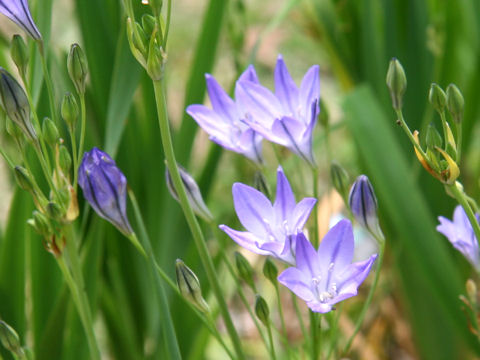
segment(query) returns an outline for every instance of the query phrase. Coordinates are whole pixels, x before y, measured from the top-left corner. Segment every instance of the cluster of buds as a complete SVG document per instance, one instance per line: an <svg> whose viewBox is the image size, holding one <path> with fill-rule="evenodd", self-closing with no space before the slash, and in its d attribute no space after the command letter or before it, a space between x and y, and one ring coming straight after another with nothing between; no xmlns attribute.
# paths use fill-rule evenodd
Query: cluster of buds
<svg viewBox="0 0 480 360"><path fill-rule="evenodd" d="M167 59L167 55L165 51L166 39L166 32L164 22L160 20L160 14L162 5L162 1L157 0L148 2L154 15L144 14L141 19L141 23L135 21L134 11L130 0L125 1L128 16L127 21L127 36L132 54L145 69L151 78L156 81L162 79L165 64Z"/></svg>
<svg viewBox="0 0 480 360"><path fill-rule="evenodd" d="M72 222L78 215L78 208L76 192L76 184L72 175L78 171L73 168L72 155L60 135L57 124L47 116L40 124L36 111L33 107L27 81L28 57L27 47L21 36L15 35L12 40L11 51L11 57L16 66L25 87L10 73L0 66L0 104L6 115L6 131L12 137L22 159L23 163L17 165L3 152L13 171L19 187L31 194L36 208L28 222L43 238L47 249L55 255L61 253L63 246L61 229L64 225ZM87 74L85 57L79 46L75 44L70 52L67 65L69 73L78 93L83 95L85 91L85 79ZM62 116L74 134L74 122L79 112L73 95L67 95L62 104ZM31 170L26 159L27 147L32 147L42 168L44 181L39 181ZM38 185L46 181L49 187L47 191ZM54 119L56 114L51 114Z"/></svg>
<svg viewBox="0 0 480 360"><path fill-rule="evenodd" d="M405 73L401 64L397 59L392 59L387 74L386 82L389 89L392 100L392 105L397 114L398 118L397 122L407 133L414 147L416 155L421 164L430 174L443 183L449 185L453 185L460 174L458 163L460 159L462 132L461 123L464 111L464 100L462 94L456 85L452 84L448 85L446 92L438 85L434 83L431 86L429 93L429 101L440 116L443 130L443 136L438 132L433 124L429 126L425 136L423 146L417 129L412 133L403 119L402 110L402 102L407 84ZM447 111L449 113L452 121L449 122L446 115ZM455 136L451 126L452 122L455 124Z"/></svg>

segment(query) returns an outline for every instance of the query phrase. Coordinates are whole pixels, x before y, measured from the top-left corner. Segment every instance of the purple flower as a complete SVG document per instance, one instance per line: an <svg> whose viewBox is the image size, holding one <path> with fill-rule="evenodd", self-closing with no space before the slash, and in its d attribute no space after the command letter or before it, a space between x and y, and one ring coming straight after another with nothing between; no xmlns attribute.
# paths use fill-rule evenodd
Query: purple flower
<svg viewBox="0 0 480 360"><path fill-rule="evenodd" d="M297 204L289 183L281 167L277 171L277 181L276 198L273 206L268 198L256 189L240 183L235 183L232 188L234 204L237 215L241 223L247 230L245 232L234 230L225 225L219 227L241 246L255 253L262 255L271 255L290 264L295 264L295 234L302 230L316 201L314 198L305 198Z"/></svg>
<svg viewBox="0 0 480 360"><path fill-rule="evenodd" d="M287 287L298 296L304 300L312 311L324 313L331 311L334 304L353 296L357 295L357 289L369 273L376 258L377 254L362 262L351 263L353 257L354 247L353 229L349 220L342 220L330 229L323 239L317 251L301 232L296 237L296 267L289 267L279 275L278 281Z"/></svg>
<svg viewBox="0 0 480 360"><path fill-rule="evenodd" d="M187 107L186 111L210 136L210 140L229 150L242 154L258 163L262 163L262 150L261 145L262 137L249 127L242 118L243 114L239 109L236 103L231 99L214 78L210 74L206 74L207 89L212 106L212 110L204 105L191 105ZM248 81L254 83L258 83L258 79L254 69L251 65L241 76L239 81Z"/></svg>
<svg viewBox="0 0 480 360"><path fill-rule="evenodd" d="M38 40L42 38L42 37L33 20L30 12L27 0L0 0L0 13L2 13L28 33L33 39Z"/></svg>
<svg viewBox="0 0 480 360"><path fill-rule="evenodd" d="M238 81L236 86L235 95L239 108L245 111L245 119L249 126L268 140L288 148L313 166L315 166L312 150L312 134L319 112L319 65L312 66L305 75L299 89L290 75L281 55L279 54L274 74L275 82L275 94L255 81Z"/></svg>
<svg viewBox="0 0 480 360"><path fill-rule="evenodd" d="M120 231L127 236L133 233L127 217L126 208L126 201L127 183L126 178L109 155L94 147L91 151L84 154L79 170L79 174L78 182L83 191L84 196L97 213L100 216L113 224Z"/></svg>
<svg viewBox="0 0 480 360"><path fill-rule="evenodd" d="M436 227L437 231L445 235L455 248L462 253L469 262L473 265L475 269L480 271L480 262L479 245L469 220L462 206L458 205L454 210L453 221L441 216L437 217L441 224ZM477 221L480 221L480 215L476 213Z"/></svg>

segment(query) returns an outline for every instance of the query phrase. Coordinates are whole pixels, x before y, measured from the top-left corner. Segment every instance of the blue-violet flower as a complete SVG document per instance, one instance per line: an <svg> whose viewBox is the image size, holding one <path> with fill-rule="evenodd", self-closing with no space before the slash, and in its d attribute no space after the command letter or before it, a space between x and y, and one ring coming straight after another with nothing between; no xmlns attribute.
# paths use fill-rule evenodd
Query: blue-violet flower
<svg viewBox="0 0 480 360"><path fill-rule="evenodd" d="M462 206L458 205L454 210L453 221L441 216L438 217L440 224L436 227L437 231L445 235L455 248L462 253L465 257L474 267L478 271L480 271L480 262L479 245L470 222ZM476 214L477 221L480 222L480 215Z"/></svg>
<svg viewBox="0 0 480 360"><path fill-rule="evenodd" d="M203 105L191 105L187 107L186 111L198 124L204 130L210 135L210 140L227 149L241 154L260 164L262 161L262 146L261 148L262 137L248 126L243 119L244 112L239 110L237 103L231 99L211 74L205 74L206 79L207 89L212 107L211 109ZM253 66L249 66L238 81L247 81L258 84L258 79Z"/></svg>
<svg viewBox="0 0 480 360"><path fill-rule="evenodd" d="M357 289L369 273L378 254L375 254L365 261L351 263L354 251L354 241L351 223L347 220L342 220L330 229L323 239L317 251L301 232L296 237L296 267L289 267L279 275L278 281L287 287L298 296L304 300L312 311L324 313L331 311L334 304L353 296L357 295Z"/></svg>
<svg viewBox="0 0 480 360"><path fill-rule="evenodd" d="M316 201L314 198L305 198L297 204L289 183L281 167L277 171L277 181L276 198L273 206L267 197L256 189L241 183L235 183L232 188L234 204L237 215L241 223L247 230L245 232L234 230L224 224L219 227L241 246L255 253L262 255L270 255L290 264L295 264L295 234L302 230Z"/></svg>
<svg viewBox="0 0 480 360"><path fill-rule="evenodd" d="M29 9L28 0L0 0L0 13L2 13L28 33L33 39L38 40L42 38L42 37L33 20Z"/></svg>
<svg viewBox="0 0 480 360"><path fill-rule="evenodd" d="M290 75L281 55L279 54L274 74L275 86L275 94L257 82L251 81L237 81L235 95L240 110L245 111L244 117L249 126L268 140L288 148L313 166L315 166L312 150L312 139L313 131L319 112L319 65L312 66L305 75L299 89Z"/></svg>
<svg viewBox="0 0 480 360"><path fill-rule="evenodd" d="M114 160L106 153L95 147L90 152L86 152L83 157L82 162L79 168L78 183L82 189L84 196L96 212L100 216L113 224L120 231L127 236L133 233L127 217L126 208L127 182L126 177L116 165Z"/></svg>

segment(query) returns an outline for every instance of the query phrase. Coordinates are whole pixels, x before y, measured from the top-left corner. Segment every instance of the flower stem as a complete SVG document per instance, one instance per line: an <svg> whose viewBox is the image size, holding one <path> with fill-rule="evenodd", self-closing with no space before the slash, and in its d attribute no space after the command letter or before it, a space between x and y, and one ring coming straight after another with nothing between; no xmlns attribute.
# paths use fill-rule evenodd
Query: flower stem
<svg viewBox="0 0 480 360"><path fill-rule="evenodd" d="M314 216L315 216L314 221L314 227L313 240L312 244L314 245L315 249L317 249L319 245L319 225L318 210L318 206L316 206L313 212ZM318 202L318 195L319 197L318 188L319 173L317 167L312 167L313 189L313 195L317 202Z"/></svg>
<svg viewBox="0 0 480 360"><path fill-rule="evenodd" d="M282 337L282 341L284 345L287 352L287 358L290 359L291 357L291 349L289 345L285 320L283 312L283 307L281 301L280 292L278 284L278 282L274 282L274 284L277 300L279 315L281 323L282 330L281 333Z"/></svg>
<svg viewBox="0 0 480 360"><path fill-rule="evenodd" d="M321 331L319 322L315 312L309 310L310 320L311 343L311 358L312 360L316 360L319 358L320 350L320 331Z"/></svg>
<svg viewBox="0 0 480 360"><path fill-rule="evenodd" d="M404 119L402 110L401 109L397 110L396 109L396 113L398 118L398 124L405 132L413 145L422 156L429 165L429 166L433 168L433 166L431 166L430 162L426 154L419 144L415 139Z"/></svg>
<svg viewBox="0 0 480 360"><path fill-rule="evenodd" d="M48 68L47 63L46 57L44 49L44 45L43 40L38 40L37 42L39 49L42 66L44 74L44 77L47 89L49 101L50 109L52 117L53 122L58 126L56 109L55 102L55 98L53 85Z"/></svg>
<svg viewBox="0 0 480 360"><path fill-rule="evenodd" d="M165 96L163 87L164 87L162 80L153 80L158 117L161 137L168 168L174 184L179 196L181 206L193 236L194 241L208 279L218 303L223 318L228 332L231 338L236 354L239 359L245 359L239 336L235 328L232 320L217 277L215 273L215 269L206 245L205 239L192 209L189 203L184 186L179 173L175 157L168 119Z"/></svg>
<svg viewBox="0 0 480 360"><path fill-rule="evenodd" d="M85 134L86 122L86 111L85 98L85 94L81 93L82 94L79 94L80 99L81 115L81 124L80 137L78 151L78 157L76 160L74 156L74 185L75 191L77 187L78 171L78 164L80 163L83 151L84 145Z"/></svg>
<svg viewBox="0 0 480 360"><path fill-rule="evenodd" d="M467 216L474 231L476 239L480 244L480 226L470 204L468 196L464 193L462 185L458 181L451 185L446 185L448 189L458 202L463 208Z"/></svg>
<svg viewBox="0 0 480 360"><path fill-rule="evenodd" d="M146 257L151 272L155 279L156 288L159 302L164 318L165 334L165 339L169 355L168 359L182 359L181 355L169 307L167 298L157 270L159 267L157 264L148 234L144 225L143 221L137 201L133 191L129 190L128 193L133 206L136 219L140 229L141 239L143 244L140 243L135 233L132 233L129 237L130 240L141 254Z"/></svg>
<svg viewBox="0 0 480 360"><path fill-rule="evenodd" d="M380 245L380 250L378 260L377 267L375 275L374 280L370 289L366 300L360 314L358 318L355 326L354 331L348 340L346 345L343 351L343 354L347 354L350 348L355 337L359 331L369 307L372 301L374 293L378 283L381 268L383 261L386 241L377 237L372 233L371 233L377 240Z"/></svg>
<svg viewBox="0 0 480 360"><path fill-rule="evenodd" d="M101 358L100 352L96 340L93 328L93 324L87 297L83 296L82 285L75 281L68 268L63 255L62 255L56 259L59 266L70 290L73 300L75 304L85 331L90 352L91 359L96 360L100 360ZM69 242L67 240L67 248Z"/></svg>
<svg viewBox="0 0 480 360"><path fill-rule="evenodd" d="M267 327L268 336L270 345L270 356L272 360L276 360L275 347L275 345L273 339L271 327L271 321L269 321L266 327Z"/></svg>

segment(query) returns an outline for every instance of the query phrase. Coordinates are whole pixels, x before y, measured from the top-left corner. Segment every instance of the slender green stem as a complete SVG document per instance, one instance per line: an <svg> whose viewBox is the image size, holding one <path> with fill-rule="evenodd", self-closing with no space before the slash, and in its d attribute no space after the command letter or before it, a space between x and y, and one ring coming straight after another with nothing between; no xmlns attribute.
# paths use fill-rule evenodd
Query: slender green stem
<svg viewBox="0 0 480 360"><path fill-rule="evenodd" d="M296 295L292 292L291 291L292 303L293 303L297 318L298 318L301 331L304 339L308 339L308 335L307 332L303 319L298 303Z"/></svg>
<svg viewBox="0 0 480 360"><path fill-rule="evenodd" d="M45 157L44 157L38 141L33 143L35 151L39 160L42 169L45 177L51 189L55 194L59 199L60 197L58 191L52 180L52 175L53 175L51 170L46 162Z"/></svg>
<svg viewBox="0 0 480 360"><path fill-rule="evenodd" d="M271 322L269 321L266 327L267 327L267 331L269 340L270 348L270 357L272 360L276 360L275 347L275 345L273 339L271 327Z"/></svg>
<svg viewBox="0 0 480 360"><path fill-rule="evenodd" d="M71 140L72 154L73 159L74 179L73 185L76 191L77 182L78 170L78 160L77 151L76 136L76 132L74 126L72 125L73 126L68 126Z"/></svg>
<svg viewBox="0 0 480 360"><path fill-rule="evenodd" d="M48 68L45 51L44 52L44 47L43 40L38 40L37 42L39 49L42 66L44 74L45 83L46 83L49 100L50 109L53 120L55 124L58 124L57 120L57 116L55 102L55 98L53 85Z"/></svg>
<svg viewBox="0 0 480 360"><path fill-rule="evenodd" d="M457 138L456 159L457 164L460 164L462 147L462 123L460 122L461 123L456 123Z"/></svg>
<svg viewBox="0 0 480 360"><path fill-rule="evenodd" d="M456 184L446 185L452 194L459 203L463 208L471 224L475 234L477 240L480 244L480 226L476 218L475 214L470 205L468 197L463 191L463 187L458 181L454 183Z"/></svg>
<svg viewBox="0 0 480 360"><path fill-rule="evenodd" d="M281 300L279 286L278 287L278 282L274 282L275 291L276 295L279 314L282 329L281 333L282 337L282 341L284 344L285 348L287 352L287 357L291 359L291 350L288 341L288 337L286 325L284 316L283 312L283 308Z"/></svg>
<svg viewBox="0 0 480 360"><path fill-rule="evenodd" d="M425 161L429 164L429 166L433 168L433 167L430 163L426 154L423 150L420 145L415 139L404 119L402 110L400 109L401 110L396 110L396 112L398 119L398 123L402 128L405 132L413 145L422 156Z"/></svg>
<svg viewBox="0 0 480 360"><path fill-rule="evenodd" d="M348 340L342 354L347 354L354 339L360 329L366 314L370 305L372 301L375 290L377 286L380 274L381 267L383 262L385 247L385 243L386 243L385 239L380 239L376 237L376 238L380 245L379 257L378 258L377 267L375 275L374 280L370 289L366 300L364 304L355 326L354 331ZM372 235L376 235L372 233Z"/></svg>
<svg viewBox="0 0 480 360"><path fill-rule="evenodd" d="M163 86L163 82L153 80L161 137L168 168L172 177L173 182L179 196L181 206L193 236L194 241L201 260L206 272L208 279L218 303L220 311L224 320L227 330L231 338L236 354L239 359L245 359L239 336L236 330L231 317L217 277L215 271L214 265L206 245L205 239L192 209L189 203L184 186L179 173L175 157L168 119L165 96Z"/></svg>
<svg viewBox="0 0 480 360"><path fill-rule="evenodd" d="M444 140L444 150L448 149L447 148L448 138L448 126L445 114L445 111L443 111L439 113L441 119L443 132Z"/></svg>
<svg viewBox="0 0 480 360"><path fill-rule="evenodd" d="M311 344L311 358L312 360L316 360L319 358L320 350L320 330L321 332L318 316L317 318L316 313L310 310L309 312L310 322Z"/></svg>
<svg viewBox="0 0 480 360"><path fill-rule="evenodd" d="M79 94L80 99L81 115L81 123L80 138L78 150L78 158L75 166L75 162L74 165L74 186L76 190L78 175L78 164L80 163L82 155L83 155L84 143L85 136L86 122L86 114L85 95L83 94Z"/></svg>
<svg viewBox="0 0 480 360"><path fill-rule="evenodd" d="M343 308L343 304L340 304L337 310L336 316L335 316L332 327L331 332L332 336L331 345L328 352L326 356L326 360L329 360L332 354L335 352L337 343L339 337L338 330L338 326L341 315Z"/></svg>
<svg viewBox="0 0 480 360"><path fill-rule="evenodd" d="M319 206L315 207L313 213L315 218L314 219L314 226L313 241L312 243L316 249L319 245L319 224L318 211L318 207ZM319 175L318 168L314 167L316 168L312 168L313 190L313 194L315 199L318 201L318 195L319 197L318 189Z"/></svg>
<svg viewBox="0 0 480 360"><path fill-rule="evenodd" d="M165 339L169 355L168 359L182 359L181 355L169 307L167 298L157 270L157 264L151 244L151 242L145 227L138 203L132 190L128 190L129 195L140 231L142 242L141 246L135 233L131 234L129 238L136 247L146 258L152 274L155 278L156 290L164 318L165 332Z"/></svg>
<svg viewBox="0 0 480 360"><path fill-rule="evenodd" d="M163 48L166 49L167 42L168 38L170 25L171 21L171 16L172 0L168 0L167 3L167 12L165 30L165 34L163 40Z"/></svg>
<svg viewBox="0 0 480 360"><path fill-rule="evenodd" d="M10 168L13 169L15 168L15 166L11 159L9 157L5 152L1 146L0 147L0 153L7 163Z"/></svg>
<svg viewBox="0 0 480 360"><path fill-rule="evenodd" d="M73 278L62 255L56 259L69 288L76 306L85 331L90 352L91 359L96 360L100 360L101 358L100 352L96 340L93 328L93 324L88 303L88 300L81 295L82 293L77 282Z"/></svg>

